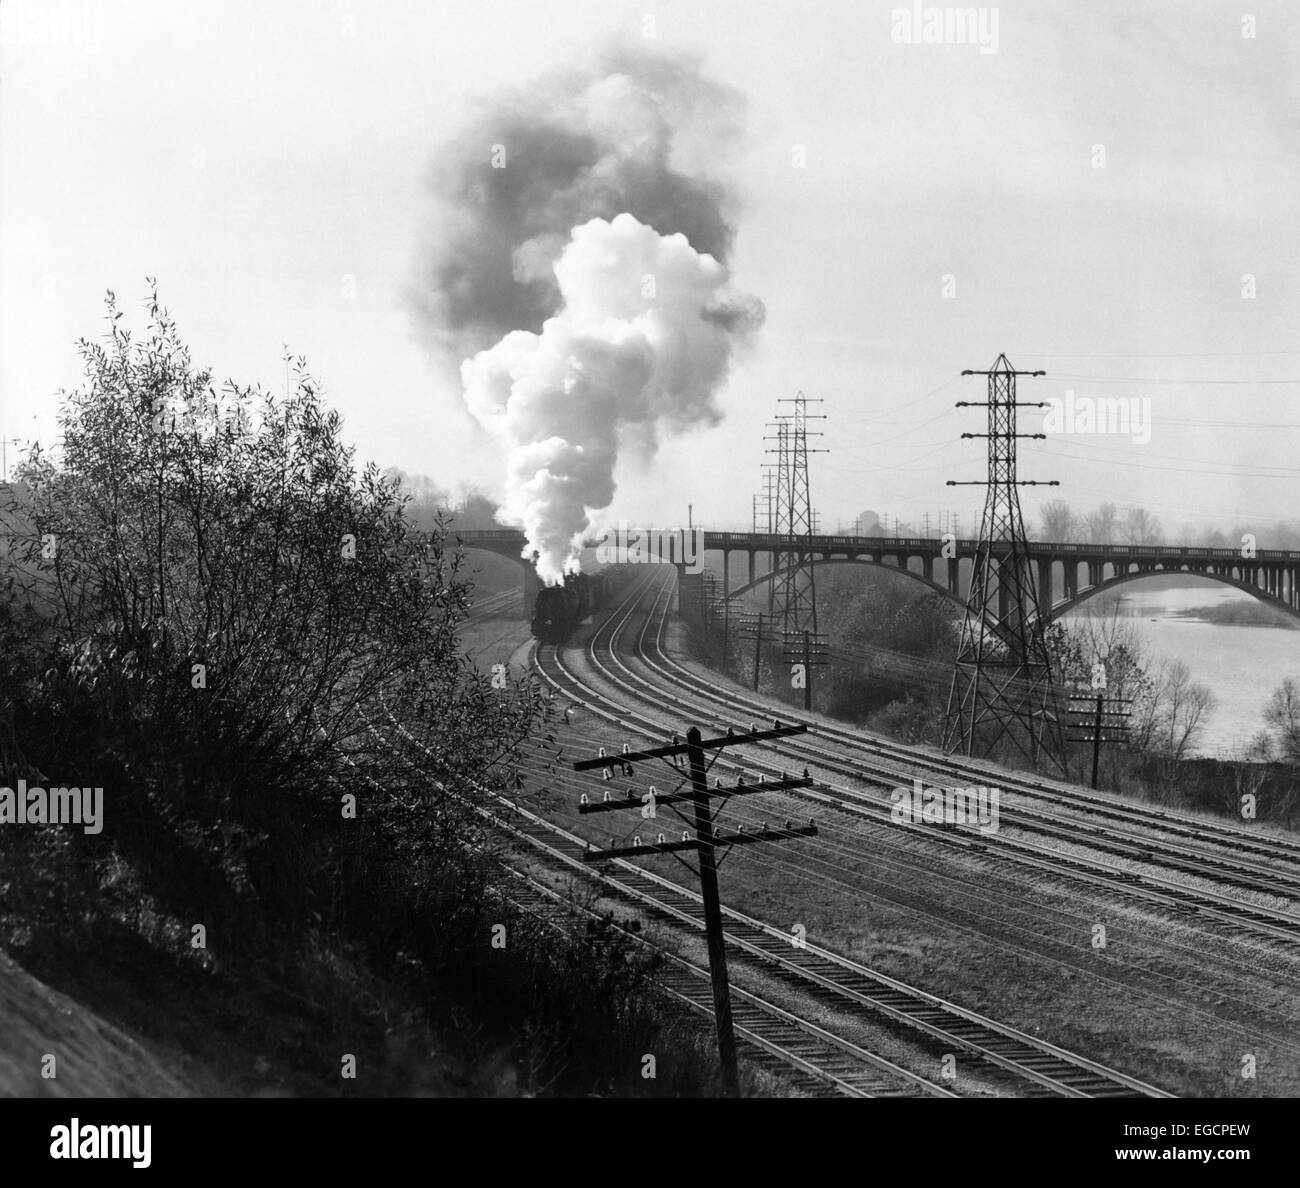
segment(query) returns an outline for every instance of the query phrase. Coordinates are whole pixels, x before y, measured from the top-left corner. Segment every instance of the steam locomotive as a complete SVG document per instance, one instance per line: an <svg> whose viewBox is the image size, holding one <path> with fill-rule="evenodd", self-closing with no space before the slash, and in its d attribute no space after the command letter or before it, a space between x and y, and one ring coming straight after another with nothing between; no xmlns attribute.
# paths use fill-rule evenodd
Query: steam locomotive
<svg viewBox="0 0 1300 1188"><path fill-rule="evenodd" d="M616 577L612 567L593 574L581 573L568 575L563 584L544 588L538 594L532 611L531 628L534 638L546 643L562 643L591 612L603 605L613 593Z"/></svg>

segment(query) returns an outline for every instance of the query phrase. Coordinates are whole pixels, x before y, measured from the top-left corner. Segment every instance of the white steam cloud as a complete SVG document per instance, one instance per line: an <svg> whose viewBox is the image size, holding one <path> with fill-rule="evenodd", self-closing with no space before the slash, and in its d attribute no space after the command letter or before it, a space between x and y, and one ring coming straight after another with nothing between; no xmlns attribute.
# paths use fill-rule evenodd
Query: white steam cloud
<svg viewBox="0 0 1300 1188"><path fill-rule="evenodd" d="M507 476L502 515L525 529L527 556L536 550L538 576L552 584L577 567L577 555L593 511L609 507L615 493L614 472L620 446L634 429L639 443L654 448L660 436L715 424L722 418L713 396L727 372L734 346L762 321L761 305L728 287L729 271L711 256L696 252L683 234L664 236L625 213L608 222L599 218L577 227L553 268L563 302L560 312L546 321L540 334L516 330L461 365L466 400L476 419L500 438L506 450Z"/></svg>
<svg viewBox="0 0 1300 1188"><path fill-rule="evenodd" d="M431 179L439 217L411 297L419 319L441 354L459 360L467 407L502 442L507 481L500 519L524 528L540 577L551 583L577 567L577 548L598 514L612 504L619 451L653 451L664 437L716 424L722 417L715 399L735 352L763 320L763 306L731 289L725 261L734 237L734 200L717 175L737 137L743 103L736 91L708 78L690 56L669 57L639 46L606 49L591 67L560 70L482 104L464 134L441 150Z"/></svg>

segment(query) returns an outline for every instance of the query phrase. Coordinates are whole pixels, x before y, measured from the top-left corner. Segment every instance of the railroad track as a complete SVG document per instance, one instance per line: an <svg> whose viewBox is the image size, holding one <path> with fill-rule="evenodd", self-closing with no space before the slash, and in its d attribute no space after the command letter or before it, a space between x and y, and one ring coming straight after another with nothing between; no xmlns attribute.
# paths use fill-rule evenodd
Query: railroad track
<svg viewBox="0 0 1300 1188"><path fill-rule="evenodd" d="M959 848L992 851L1045 872L1072 877L1119 896L1179 913L1192 913L1290 945L1300 944L1300 915L1243 904L1216 892L1198 891L1157 875L1138 874L1103 862L1064 856L1055 850L1005 836L973 838L955 830L909 822L894 822L887 807L860 791L827 784L814 794L804 790L793 795L822 804L831 804L850 813L920 833ZM661 709L667 705L676 706L687 716L716 716L718 703L726 710L730 703L713 693L685 698L670 689L635 677L617 657L614 644L654 580L648 580L591 636L586 649L588 660L606 679L634 699ZM781 749L804 763L833 768L860 779L866 774L884 787L912 777L906 772L865 761L847 767L844 757L825 752L801 739L784 740ZM539 672L556 688L579 701L601 702L601 695L567 669L558 654L539 648L535 656ZM612 714L592 704L592 710L623 727L659 740L672 728L623 706ZM1199 864L1181 854L1165 854L1165 864L1177 864L1181 870L1210 880L1222 876L1221 868L1208 862ZM1143 838L1140 847L1115 844L1110 850L1149 864L1159 852L1159 842ZM608 636L604 651L638 688L604 666L598 654L601 639ZM770 764L750 763L760 771L777 775L780 769ZM1081 841L1068 835L1067 822L1058 822L1055 835ZM660 581L654 603L655 608L668 587ZM640 632L642 641L652 620L648 616ZM660 617L657 631L661 634L665 615ZM772 707L763 705L755 707L769 713ZM1269 892L1277 895L1277 886L1269 885ZM636 649L644 653L643 641Z"/></svg>
<svg viewBox="0 0 1300 1188"><path fill-rule="evenodd" d="M952 1089L906 1069L782 1007L757 992L733 985L731 991L734 1029L750 1060L783 1076L803 1090L817 1096L884 1097L958 1097ZM475 804L470 806L502 832L528 844L558 864L558 868L633 904L680 934L684 924L703 933L702 907L698 918L689 912L699 905L686 898L687 908L668 904L652 892L633 897L617 879L587 867L574 851L582 849L582 842L525 810L516 810L505 797L485 789L497 812ZM713 1018L711 973L707 968L646 937L624 929L629 938L658 952L665 964L653 978L671 997L700 1014ZM505 869L514 882L502 893L517 906L542 917L549 925L562 928L568 915L575 911L597 920L607 919L596 911L566 901L556 890L508 864ZM395 728L419 751L425 748L385 709ZM344 751L343 758L374 787L379 787ZM377 740L392 749L394 744L370 723L370 730Z"/></svg>
<svg viewBox="0 0 1300 1188"><path fill-rule="evenodd" d="M471 621L482 619L504 614L518 607L521 602L521 596L518 590L506 590L474 602L470 608L467 618Z"/></svg>
<svg viewBox="0 0 1300 1188"><path fill-rule="evenodd" d="M1300 841L1270 836L1224 822L1211 822L1161 807L1133 805L1056 780L1028 776L965 757L940 757L915 747L906 746L859 729L847 727L818 718L818 735L859 751L904 763L913 771L938 776L950 782L955 775L962 780L989 783L1032 799L1068 806L1080 812L1142 828L1157 829L1166 834L1205 845L1229 846L1238 854L1249 854L1291 864L1300 872ZM764 716L791 712L790 707L763 700L745 690L728 688L725 699L720 697L717 688L667 655L662 646L662 631L658 631L653 646L657 658L653 660L641 650L641 659L668 679L733 710L737 707Z"/></svg>
<svg viewBox="0 0 1300 1188"><path fill-rule="evenodd" d="M795 990L813 994L821 1001L901 1030L934 1049L963 1054L1007 1075L1028 1095L1083 1097L1169 1097L1164 1090L1000 1023L805 941L795 946L790 935L754 918L724 907L728 945L734 964L779 978ZM704 933L702 902L697 894L661 876L621 860L613 860L597 872L584 859L588 841L499 794L483 790L493 803L492 822L576 875L589 879L675 929L698 936ZM389 714L395 728L419 751L424 747ZM375 732L382 742L393 747L392 741Z"/></svg>
<svg viewBox="0 0 1300 1188"><path fill-rule="evenodd" d="M958 1097L952 1090L920 1077L784 1009L760 995L736 986L731 991L733 1025L738 1041L748 1060L777 1074L812 1096L889 1097ZM709 969L643 937L624 928L624 935L659 954L663 962L653 979L669 996L697 1014L713 1020L712 983ZM567 902L558 892L521 871L506 867L514 881L502 892L509 901L564 932L573 911L595 920L607 920L599 912Z"/></svg>
<svg viewBox="0 0 1300 1188"><path fill-rule="evenodd" d="M1290 870L1260 865L1235 855L1229 859L1175 842L1133 834L1123 835L1067 817L1018 807L1003 812L1022 828L1076 844L1086 837L1088 846L1122 858L1164 866L1177 871L1274 896L1300 896L1300 864ZM818 721L818 735L872 756L883 756L904 765L896 768L874 765L867 769L896 781L938 774L948 784L976 778L994 783L1003 791L1040 798L1052 798L1040 790L1048 785L988 766L973 766L963 761L938 760L916 749L898 745L883 745L852 730ZM662 633L666 615L661 614L652 645L656 659L650 657L643 630L635 646L635 655L663 679L714 705L740 707L770 716L773 704L739 696L733 700L670 658L662 647ZM799 739L793 745L812 762L841 774L856 776L864 769L860 760L850 765L844 756ZM1155 810L1156 820L1149 820L1140 807L1110 813L1111 818L1131 826L1153 829L1183 837L1190 831L1163 823L1165 814ZM1245 844L1240 838L1252 836L1228 825L1217 835L1207 827L1199 833L1200 842L1260 852L1264 847ZM662 688L631 673L611 649L610 658L635 682L662 698ZM1275 860L1300 863L1300 846L1295 859L1281 853L1267 855Z"/></svg>
<svg viewBox="0 0 1300 1188"><path fill-rule="evenodd" d="M945 1048L964 1052L1012 1075L1045 1096L1096 1097L1167 1097L1174 1096L1156 1087L990 1019L807 942L794 946L791 936L745 914L723 906L727 944L733 959L739 954L752 968L775 974L795 990L815 990L822 1001L860 1011L904 1027ZM603 871L593 870L583 859L588 841L497 794L491 794L500 809L509 810L509 818L493 813L494 822L578 874L594 879L608 891L647 910L651 917L702 936L705 930L702 901L697 894L657 874L616 859Z"/></svg>

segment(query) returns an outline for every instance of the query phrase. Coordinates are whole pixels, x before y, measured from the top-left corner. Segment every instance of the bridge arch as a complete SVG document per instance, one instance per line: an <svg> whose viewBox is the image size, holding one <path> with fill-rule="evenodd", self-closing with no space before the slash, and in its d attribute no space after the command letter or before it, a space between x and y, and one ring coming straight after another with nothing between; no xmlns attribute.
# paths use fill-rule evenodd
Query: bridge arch
<svg viewBox="0 0 1300 1188"><path fill-rule="evenodd" d="M1233 587L1253 596L1259 602L1283 611L1293 619L1300 619L1300 612L1285 601L1269 593L1263 588L1248 581L1223 574L1179 568L1150 568L1115 575L1083 590L1074 596L1055 603L1045 616L1045 621L1050 622L1077 608L1088 600L1118 586L1152 577L1186 576Z"/></svg>
<svg viewBox="0 0 1300 1188"><path fill-rule="evenodd" d="M816 559L813 563L815 568L831 565L853 564L866 565L910 578L930 588L964 610L966 603L964 599L939 583L913 570L875 560L869 556L836 556L823 559ZM735 589L727 592L727 598L734 598L747 593L781 577L787 576L805 566L794 565L771 570Z"/></svg>

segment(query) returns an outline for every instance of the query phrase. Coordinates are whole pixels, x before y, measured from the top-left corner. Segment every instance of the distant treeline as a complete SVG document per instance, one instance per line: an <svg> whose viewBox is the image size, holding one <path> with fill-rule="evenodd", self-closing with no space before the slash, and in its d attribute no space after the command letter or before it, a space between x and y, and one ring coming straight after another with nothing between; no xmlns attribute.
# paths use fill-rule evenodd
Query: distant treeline
<svg viewBox="0 0 1300 1188"><path fill-rule="evenodd" d="M1246 543L1258 549L1300 550L1300 521L1244 522L1227 530L1208 526L1185 526L1175 531L1166 531L1159 518L1145 508L1133 505L1122 508L1112 502L1103 502L1090 511L1075 510L1066 500L1055 499L1043 505L1038 516L1027 523L1027 532L1032 539L1065 543L1087 543L1182 546L1239 549Z"/></svg>
<svg viewBox="0 0 1300 1188"><path fill-rule="evenodd" d="M433 531L440 517L452 532L497 529L503 527L496 517L498 504L483 492L470 487L453 494L425 475L411 475L394 466L383 471L383 477L395 484L400 494L409 497L405 515L411 524L425 531Z"/></svg>

